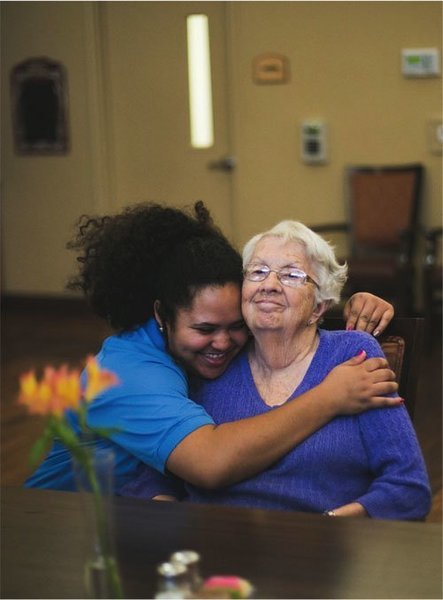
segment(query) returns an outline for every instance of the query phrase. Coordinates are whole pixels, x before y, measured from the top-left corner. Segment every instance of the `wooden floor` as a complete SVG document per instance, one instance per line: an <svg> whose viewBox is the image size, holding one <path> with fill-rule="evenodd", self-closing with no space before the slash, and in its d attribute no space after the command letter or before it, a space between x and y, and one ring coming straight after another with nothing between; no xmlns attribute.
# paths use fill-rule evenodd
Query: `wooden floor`
<svg viewBox="0 0 443 600"><path fill-rule="evenodd" d="M3 301L2 306L2 343L1 362L2 368L1 393L1 485L21 485L30 470L26 460L30 449L42 429L42 419L27 416L23 408L16 404L19 374L31 368L40 369L47 364L59 365L66 362L73 366L81 367L86 356L97 351L103 338L108 332L104 324L90 315L82 306L69 302L62 306L58 303L32 302L21 301L9 302ZM440 328L435 328L435 338L428 345L422 357L422 371L414 424L421 444L428 469L433 493L433 507L427 521L442 522L442 357Z"/></svg>

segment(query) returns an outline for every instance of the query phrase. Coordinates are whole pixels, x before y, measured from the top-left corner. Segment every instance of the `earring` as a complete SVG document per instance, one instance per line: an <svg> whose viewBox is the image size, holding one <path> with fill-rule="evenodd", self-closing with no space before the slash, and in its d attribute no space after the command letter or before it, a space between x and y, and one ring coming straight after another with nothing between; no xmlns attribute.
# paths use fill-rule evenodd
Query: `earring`
<svg viewBox="0 0 443 600"><path fill-rule="evenodd" d="M164 332L164 328L161 324L157 323L158 327L160 332L162 333Z"/></svg>

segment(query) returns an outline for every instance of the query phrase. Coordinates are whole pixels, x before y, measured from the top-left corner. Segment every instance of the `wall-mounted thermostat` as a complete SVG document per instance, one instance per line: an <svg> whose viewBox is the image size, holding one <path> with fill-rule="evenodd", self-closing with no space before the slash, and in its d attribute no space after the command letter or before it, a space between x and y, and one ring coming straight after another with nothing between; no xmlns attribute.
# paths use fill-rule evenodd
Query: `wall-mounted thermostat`
<svg viewBox="0 0 443 600"><path fill-rule="evenodd" d="M402 49L402 72L405 77L434 77L440 75L439 54L437 48L424 48L420 49Z"/></svg>
<svg viewBox="0 0 443 600"><path fill-rule="evenodd" d="M308 164L324 164L327 160L327 139L326 124L322 121L316 120L302 121L301 128L301 134L300 138L301 142L301 157L303 161Z"/></svg>

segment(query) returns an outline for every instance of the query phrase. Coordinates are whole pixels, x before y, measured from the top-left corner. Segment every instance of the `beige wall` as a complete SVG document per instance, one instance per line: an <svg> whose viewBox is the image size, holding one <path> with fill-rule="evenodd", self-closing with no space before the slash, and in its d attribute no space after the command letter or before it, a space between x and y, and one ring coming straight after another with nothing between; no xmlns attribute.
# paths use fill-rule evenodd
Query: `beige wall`
<svg viewBox="0 0 443 600"><path fill-rule="evenodd" d="M93 185L94 166L92 147L94 140L91 125L93 104L87 76L94 58L91 49L92 37L89 27L88 3L74 2L8 2L1 5L2 49L2 267L3 291L18 293L61 293L72 267L72 257L65 250L66 241L71 234L71 226L81 213L94 207L96 202ZM46 157L18 156L13 152L12 141L10 94L8 77L11 67L24 59L43 56L59 60L65 65L68 73L70 151L67 155Z"/></svg>
<svg viewBox="0 0 443 600"><path fill-rule="evenodd" d="M281 218L292 216L310 223L343 218L342 171L344 164L358 162L381 163L423 162L427 172L423 216L425 225L441 224L441 156L430 153L426 133L428 119L441 116L441 79L406 80L400 74L400 50L405 47L441 47L441 3L430 2L227 2L228 27L233 148L240 164L233 176L233 230L238 243ZM143 189L143 171L126 162L113 167L109 154L113 144L128 145L122 111L109 108L119 83L110 62L109 37L102 3L76 2L5 2L1 4L2 21L2 210L3 290L10 293L62 294L65 280L72 268L72 257L63 249L75 219L83 212L115 210L125 203L122 191ZM71 152L64 157L24 157L13 154L8 77L12 65L31 56L49 56L65 63L69 79ZM323 117L329 126L330 161L323 167L309 167L299 162L298 127L301 119ZM251 62L253 57L269 50L287 54L291 64L291 81L285 86L256 86L251 80ZM159 48L149 48L151 36L141 36L136 59L147 61ZM149 164L149 155L142 157L139 146L135 165ZM122 64L134 62L134 55L119 57ZM132 3L126 2L129 28ZM144 9L149 20L149 1ZM113 46L112 55L117 56L119 49ZM176 97L178 106L184 98ZM119 140L112 139L117 131Z"/></svg>
<svg viewBox="0 0 443 600"><path fill-rule="evenodd" d="M231 6L233 73L235 149L239 159L239 168L236 174L235 213L239 241L244 241L258 231L268 227L270 221L286 218L297 218L309 224L341 220L344 216L343 187L343 169L346 164L400 164L408 162L422 162L426 168L426 186L424 194L423 223L441 224L442 212L441 156L430 153L427 135L427 122L432 117L441 118L442 79L405 79L400 72L400 53L402 48L441 47L442 36L441 3L429 2L279 2L277 10L273 2L233 2ZM299 154L299 127L301 120L319 117L327 123L329 134L329 162L324 166L308 166L301 162ZM286 55L290 63L291 78L287 85L270 86L256 85L251 80L251 60L258 54L273 51ZM252 149L254 161L248 160Z"/></svg>

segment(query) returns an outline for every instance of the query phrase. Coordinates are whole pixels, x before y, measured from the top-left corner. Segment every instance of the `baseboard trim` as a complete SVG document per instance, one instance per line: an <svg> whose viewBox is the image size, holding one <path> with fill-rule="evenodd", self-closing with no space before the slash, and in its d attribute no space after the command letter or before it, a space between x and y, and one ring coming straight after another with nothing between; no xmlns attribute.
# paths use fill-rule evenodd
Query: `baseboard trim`
<svg viewBox="0 0 443 600"><path fill-rule="evenodd" d="M92 311L87 302L83 297L67 297L52 295L11 294L1 294L1 312L8 312L21 311L26 312L33 311L41 313L63 313L83 315L92 315Z"/></svg>

